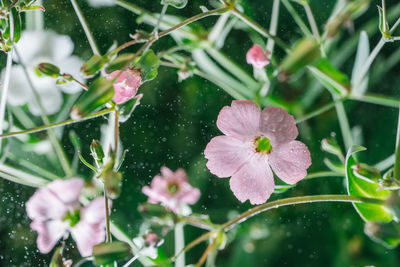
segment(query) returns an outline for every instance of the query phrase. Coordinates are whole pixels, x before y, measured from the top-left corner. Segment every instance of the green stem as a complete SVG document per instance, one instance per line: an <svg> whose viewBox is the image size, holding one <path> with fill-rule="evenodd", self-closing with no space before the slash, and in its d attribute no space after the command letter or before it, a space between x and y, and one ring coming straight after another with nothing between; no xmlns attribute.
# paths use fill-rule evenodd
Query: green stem
<svg viewBox="0 0 400 267"><path fill-rule="evenodd" d="M88 24L79 6L76 1L77 0L70 0L71 3L79 20L84 31L89 42L91 48L94 54L100 55L100 52L93 36L90 29Z"/></svg>
<svg viewBox="0 0 400 267"><path fill-rule="evenodd" d="M261 26L251 18L246 15L238 10L234 7L231 7L231 12L244 22L250 26L252 28L265 37L274 40L275 43L283 49L284 49L286 53L290 54L291 52L290 47L286 44L279 38L278 37L273 35Z"/></svg>
<svg viewBox="0 0 400 267"><path fill-rule="evenodd" d="M276 35L277 31L278 22L279 14L280 0L274 0L272 8L271 22L270 23L269 31L272 35ZM268 39L266 50L270 52L271 56L273 53L275 43L273 39Z"/></svg>
<svg viewBox="0 0 400 267"><path fill-rule="evenodd" d="M0 139L3 138L8 138L23 134L33 133L45 130L50 130L50 129L58 127L67 125L73 123L81 122L87 120L107 114L112 112L116 109L113 107L111 108L105 109L101 111L92 114L79 120L74 120L70 119L55 123L53 123L41 126L28 129L14 132L7 133L0 135Z"/></svg>
<svg viewBox="0 0 400 267"><path fill-rule="evenodd" d="M105 206L106 212L105 210L106 218L106 242L107 242L111 243L112 241L111 237L110 220L109 199L108 201L107 192L105 186L104 187L104 196Z"/></svg>
<svg viewBox="0 0 400 267"><path fill-rule="evenodd" d="M182 222L178 222L175 226L175 254L178 255L175 262L175 267L184 267L185 265L185 257L184 252L180 253L184 248L185 245L184 240L184 225ZM179 256L178 254L179 252Z"/></svg>
<svg viewBox="0 0 400 267"><path fill-rule="evenodd" d="M303 6L305 10L307 17L308 20L312 30L314 37L318 40L322 39L321 38L316 21L315 20L314 16L308 3L309 2L307 2L303 4Z"/></svg>
<svg viewBox="0 0 400 267"><path fill-rule="evenodd" d="M212 231L207 232L191 242L171 259L172 260L176 259L180 254L189 250L204 241L218 232L222 230L227 232L237 225L256 215L266 211L284 206L294 205L299 204L321 202L337 202L360 203L368 203L381 205L385 204L385 201L378 199L366 198L354 196L344 195L316 195L312 196L304 196L282 199L266 203L255 207L245 212L233 219L224 224L219 228Z"/></svg>
<svg viewBox="0 0 400 267"><path fill-rule="evenodd" d="M322 177L343 177L344 175L344 174L336 172L328 171L321 171L319 172L311 173L307 175L304 179L312 179Z"/></svg>
<svg viewBox="0 0 400 267"><path fill-rule="evenodd" d="M58 159L67 177L73 177L73 172L68 159L64 150L61 144L57 138L53 130L51 129L47 129L48 136L58 157ZM41 101L40 96L37 91L33 83L22 58L16 47L15 48L15 52L18 58L19 62L22 67L30 88L33 94L40 111L42 120L46 126L51 124Z"/></svg>
<svg viewBox="0 0 400 267"><path fill-rule="evenodd" d="M349 99L368 103L385 106L389 107L398 108L400 104L400 99L398 98L394 98L386 96L373 94L369 93L365 93L365 94L360 96L350 95L348 97Z"/></svg>
<svg viewBox="0 0 400 267"><path fill-rule="evenodd" d="M305 37L312 37L312 34L308 28L305 23L297 12L288 0L281 0L283 4L286 8L290 14L303 33Z"/></svg>
<svg viewBox="0 0 400 267"><path fill-rule="evenodd" d="M337 112L337 116L339 120L339 124L341 129L343 139L345 146L346 152L354 143L349 123L346 113L343 103L340 102L335 104L336 112Z"/></svg>
<svg viewBox="0 0 400 267"><path fill-rule="evenodd" d="M395 156L394 173L393 171L394 178L400 180L400 105L399 107L399 112L398 123L396 141Z"/></svg>
<svg viewBox="0 0 400 267"><path fill-rule="evenodd" d="M347 97L343 97L336 100L335 101L325 105L310 113L306 115L299 119L295 120L296 124L298 124L312 118L317 116L329 110L334 107L335 107L335 105L344 101L348 98Z"/></svg>

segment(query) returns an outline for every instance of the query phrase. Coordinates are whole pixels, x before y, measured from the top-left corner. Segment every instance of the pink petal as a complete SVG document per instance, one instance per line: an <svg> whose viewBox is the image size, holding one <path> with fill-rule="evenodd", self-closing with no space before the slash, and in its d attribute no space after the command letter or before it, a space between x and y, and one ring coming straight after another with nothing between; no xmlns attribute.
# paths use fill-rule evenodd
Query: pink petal
<svg viewBox="0 0 400 267"><path fill-rule="evenodd" d="M200 190L191 186L189 183L185 182L185 183L180 184L179 191L176 196L177 202L182 203L184 203L192 205L196 203L200 197Z"/></svg>
<svg viewBox="0 0 400 267"><path fill-rule="evenodd" d="M212 139L208 144L204 152L205 157L208 159L207 166L211 173L221 178L226 177L232 176L243 164L247 162L250 157L255 153L253 144L250 142L243 142L235 138L227 136L217 136Z"/></svg>
<svg viewBox="0 0 400 267"><path fill-rule="evenodd" d="M90 224L84 221L80 221L76 226L71 229L71 233L77 245L77 247L82 257L86 257L91 255L92 253L93 246L103 242L105 239L105 234L104 223Z"/></svg>
<svg viewBox="0 0 400 267"><path fill-rule="evenodd" d="M79 197L84 186L84 182L83 179L77 178L70 178L72 179L64 180L56 180L48 184L46 187L47 188L58 197L61 201L67 205L75 206L80 203L79 202Z"/></svg>
<svg viewBox="0 0 400 267"><path fill-rule="evenodd" d="M299 141L291 141L276 148L272 150L271 154L268 155L269 163L276 175L285 182L289 184L294 184L305 177L307 174L307 169L311 164L311 160L310 153L306 145Z"/></svg>
<svg viewBox="0 0 400 267"><path fill-rule="evenodd" d="M270 196L274 190L274 180L272 172L268 165L267 157L264 155L255 155L251 160L244 165L231 177L230 181L230 185L231 189L236 197L242 202L245 202L248 198L251 204L261 204L267 201Z"/></svg>
<svg viewBox="0 0 400 267"><path fill-rule="evenodd" d="M255 138L259 133L260 111L258 107L254 102L246 100L233 100L231 106L225 106L220 112L217 121L217 126L224 134L228 136L235 137L242 140L246 140Z"/></svg>
<svg viewBox="0 0 400 267"><path fill-rule="evenodd" d="M104 223L105 221L105 210L106 212L105 205L105 201L103 197L97 197L81 210L81 220L85 222L86 223L93 224ZM111 210L112 202L109 199L109 208L111 212Z"/></svg>
<svg viewBox="0 0 400 267"><path fill-rule="evenodd" d="M268 50L265 54L261 47L255 44L252 48L249 49L246 55L246 59L247 63L253 65L253 67L258 68L263 68L269 64L268 56L269 54Z"/></svg>
<svg viewBox="0 0 400 267"><path fill-rule="evenodd" d="M271 144L273 148L281 143L283 143L294 140L298 136L298 131L293 116L289 115L287 111L281 108L277 107L267 107L261 112L260 123L260 127L261 131L266 137L270 139Z"/></svg>
<svg viewBox="0 0 400 267"><path fill-rule="evenodd" d="M142 82L141 75L138 71L132 70L126 70L128 71L123 71L121 75L115 80L113 84L115 93L113 100L115 103L120 104L125 102L132 98L136 95L137 91L140 86ZM121 71L118 70L111 73L106 79L110 80L114 79Z"/></svg>
<svg viewBox="0 0 400 267"><path fill-rule="evenodd" d="M174 172L167 167L166 166L162 166L161 169L161 175L166 178L174 175Z"/></svg>
<svg viewBox="0 0 400 267"><path fill-rule="evenodd" d="M46 187L38 189L30 199L25 204L28 217L33 220L44 221L48 219L62 219L66 212L67 212L68 208L57 196Z"/></svg>
<svg viewBox="0 0 400 267"><path fill-rule="evenodd" d="M50 252L57 242L64 234L66 231L66 226L64 222L57 220L53 220L47 222L33 221L30 226L34 230L38 232L37 245L40 252L45 254Z"/></svg>

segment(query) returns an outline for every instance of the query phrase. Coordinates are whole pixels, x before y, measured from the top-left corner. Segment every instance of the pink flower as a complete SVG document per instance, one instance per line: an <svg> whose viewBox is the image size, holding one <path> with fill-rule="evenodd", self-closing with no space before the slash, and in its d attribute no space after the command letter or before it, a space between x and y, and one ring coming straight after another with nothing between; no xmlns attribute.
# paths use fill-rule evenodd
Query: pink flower
<svg viewBox="0 0 400 267"><path fill-rule="evenodd" d="M269 64L268 55L269 57L269 51L264 52L262 48L258 45L254 44L252 48L249 49L246 55L246 57L247 63L253 65L254 68L263 68Z"/></svg>
<svg viewBox="0 0 400 267"><path fill-rule="evenodd" d="M217 127L226 135L214 137L207 146L204 152L205 156L208 160L207 167L212 173L221 178L230 177L230 187L236 197L242 202L248 199L253 204L265 203L274 190L274 177L270 167L280 179L289 184L294 184L307 175L307 168L312 164L309 150L303 143L294 140L298 134L294 119L284 110L278 107L267 107L261 112L256 104L250 101L232 101L231 106L226 106L221 110L217 120Z"/></svg>
<svg viewBox="0 0 400 267"><path fill-rule="evenodd" d="M122 73L116 80L113 84L115 93L113 100L116 104L120 104L125 102L129 100L135 96L141 84L142 80L140 72L133 70L128 69L128 70L122 72ZM120 72L119 70L111 73L106 79L111 80L118 76Z"/></svg>
<svg viewBox="0 0 400 267"><path fill-rule="evenodd" d="M79 178L74 178L67 180L56 180L37 190L26 204L27 215L32 219L31 228L38 232L37 245L40 252L45 253L50 252L60 238L67 235L70 231L72 236L76 242L78 250L83 257L91 255L93 246L104 241L105 235L104 225L105 219L105 204L102 197L96 198L85 207L81 207L79 203L79 197L84 185L84 181Z"/></svg>
<svg viewBox="0 0 400 267"><path fill-rule="evenodd" d="M183 169L179 169L175 172L172 172L168 167L161 167L161 176L157 175L153 179L150 186L145 186L142 188L142 192L149 197L148 202L156 204L157 203L162 203L169 209L178 214L182 204L189 204L193 205L197 202L200 196L200 191L196 188L192 187L187 181L186 173Z"/></svg>

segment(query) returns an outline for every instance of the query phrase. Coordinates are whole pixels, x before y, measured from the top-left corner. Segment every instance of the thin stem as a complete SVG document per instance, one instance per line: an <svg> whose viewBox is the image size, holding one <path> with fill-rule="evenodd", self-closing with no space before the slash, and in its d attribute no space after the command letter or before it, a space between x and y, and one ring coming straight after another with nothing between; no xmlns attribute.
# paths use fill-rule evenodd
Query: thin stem
<svg viewBox="0 0 400 267"><path fill-rule="evenodd" d="M127 42L121 45L114 50L116 53L117 51L117 53L126 48L137 43L137 40L133 39L133 40Z"/></svg>
<svg viewBox="0 0 400 267"><path fill-rule="evenodd" d="M114 111L115 120L114 139L114 153L117 154L119 138L119 111L117 110Z"/></svg>
<svg viewBox="0 0 400 267"><path fill-rule="evenodd" d="M373 94L369 93L365 93L365 94L360 96L350 95L348 97L349 99L363 102L368 103L385 106L389 107L398 108L400 104L400 99L398 98L394 98L386 96Z"/></svg>
<svg viewBox="0 0 400 267"><path fill-rule="evenodd" d="M154 29L153 32L157 38L158 35L158 30L163 17L164 17L165 14L167 10L168 6L168 4L164 4L161 12L158 19Z"/></svg>
<svg viewBox="0 0 400 267"><path fill-rule="evenodd" d="M400 180L400 105L399 107L399 112L398 123L396 140L395 159L394 170L393 172L394 178Z"/></svg>
<svg viewBox="0 0 400 267"><path fill-rule="evenodd" d="M317 116L329 110L334 107L338 103L340 103L346 100L348 98L346 97L342 97L330 103L325 105L310 113L306 115L299 119L295 120L296 124L298 124L305 121Z"/></svg>
<svg viewBox="0 0 400 267"><path fill-rule="evenodd" d="M277 31L278 22L279 14L280 0L274 0L272 10L271 22L270 23L269 31L272 35L276 35ZM266 50L270 52L271 56L273 54L274 46L275 43L273 39L269 38L267 43Z"/></svg>
<svg viewBox="0 0 400 267"><path fill-rule="evenodd" d="M67 177L73 177L73 172L68 159L62 146L52 129L47 129L48 136L58 157L58 159ZM39 95L27 70L27 68L17 48L15 46L15 52L18 58L19 62L22 67L24 74L25 75L36 102L39 108L42 120L45 125L49 125L51 124L43 105L41 101L40 95Z"/></svg>
<svg viewBox="0 0 400 267"><path fill-rule="evenodd" d="M358 78L354 83L353 85L355 88L359 86L362 81L369 70L374 60L386 42L385 38L383 37L382 37L369 56L366 61L362 70L361 70L359 75L357 76ZM393 33L400 23L400 18L399 18L392 27L389 32L390 34Z"/></svg>
<svg viewBox="0 0 400 267"><path fill-rule="evenodd" d="M180 222L175 225L175 254L178 255L175 262L175 267L184 267L185 265L185 257L184 252L180 253L184 248L185 245L184 240L184 229L183 231L184 224L181 222ZM179 252L179 256L178 254Z"/></svg>
<svg viewBox="0 0 400 267"><path fill-rule="evenodd" d="M116 109L113 107L111 108L105 109L101 111L92 114L79 120L74 120L70 119L59 122L32 128L24 130L13 132L11 132L0 135L0 139L4 138L8 138L23 134L33 133L37 132L67 125L73 123L81 122L87 120L101 116L112 112Z"/></svg>
<svg viewBox="0 0 400 267"><path fill-rule="evenodd" d="M88 24L81 10L76 1L77 0L70 0L71 4L72 4L76 14L79 20L84 31L89 42L91 48L94 54L100 55L100 52L93 36L90 29Z"/></svg>
<svg viewBox="0 0 400 267"><path fill-rule="evenodd" d="M305 23L297 12L288 0L281 0L283 4L286 8L290 14L303 33L304 36L308 37L312 37L312 34L308 28Z"/></svg>
<svg viewBox="0 0 400 267"><path fill-rule="evenodd" d="M282 199L266 203L255 207L245 212L233 219L224 224L218 229L208 232L202 235L190 243L171 259L172 260L179 256L179 254L187 251L194 247L218 232L222 230L227 231L231 230L235 226L256 215L266 211L284 206L300 204L308 203L323 202L337 202L360 203L368 203L380 205L384 205L385 201L378 199L366 198L354 196L344 195L315 195L313 196L304 196Z"/></svg>
<svg viewBox="0 0 400 267"><path fill-rule="evenodd" d="M308 3L309 2L307 2L303 4L303 6L305 10L307 17L308 20L312 30L314 37L318 40L322 39L321 38L314 16Z"/></svg>
<svg viewBox="0 0 400 267"><path fill-rule="evenodd" d="M304 179L312 179L322 177L343 177L344 175L344 174L336 172L328 171L321 171L319 172L311 173L307 175Z"/></svg>
<svg viewBox="0 0 400 267"><path fill-rule="evenodd" d="M343 103L339 102L340 103L335 103L336 112L338 117L343 139L345 146L346 152L354 143L349 123L346 113Z"/></svg>
<svg viewBox="0 0 400 267"><path fill-rule="evenodd" d="M130 259L127 263L122 266L124 267L128 267L139 257L139 253L138 252L135 256Z"/></svg>
<svg viewBox="0 0 400 267"><path fill-rule="evenodd" d="M106 216L106 242L112 243L111 237L110 222L110 218L109 201L107 195L106 189L104 185L104 194L105 206L106 212L105 210Z"/></svg>
<svg viewBox="0 0 400 267"><path fill-rule="evenodd" d="M274 40L275 43L283 49L284 49L286 53L290 54L291 52L290 47L286 44L279 38L277 36L273 35L261 26L251 18L246 15L238 10L234 7L231 7L231 12L244 22L247 24L252 28L265 37Z"/></svg>
<svg viewBox="0 0 400 267"><path fill-rule="evenodd" d="M211 243L209 245L204 252L196 265L197 266L199 267L203 265L207 258L209 254L214 248L216 244L216 239L213 239Z"/></svg>
<svg viewBox="0 0 400 267"><path fill-rule="evenodd" d="M6 69L5 73L4 84L3 89L1 93L0 108L0 136L3 132L5 115L7 99L8 92L10 81L12 65L12 58L14 49L12 46L11 51L8 52L7 57ZM10 40L14 40L14 23L12 10L10 10L9 18L10 28ZM0 142L0 152L2 147L2 142Z"/></svg>

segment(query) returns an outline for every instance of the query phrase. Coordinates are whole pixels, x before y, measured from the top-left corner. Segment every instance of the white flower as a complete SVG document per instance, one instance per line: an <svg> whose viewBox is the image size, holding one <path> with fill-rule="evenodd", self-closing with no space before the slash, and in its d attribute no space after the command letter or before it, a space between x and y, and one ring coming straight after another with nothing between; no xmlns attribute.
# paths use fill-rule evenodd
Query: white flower
<svg viewBox="0 0 400 267"><path fill-rule="evenodd" d="M63 35L59 35L52 31L24 31L19 42L16 46L23 63L27 66L29 75L32 80L33 84L39 95L42 103L47 114L53 114L60 110L63 103L63 97L61 92L70 94L78 92L82 89L76 83L69 83L61 85L56 85L56 79L44 76L39 77L35 72L35 68L39 63L46 62L51 63L59 67L62 73L69 73L80 81L84 81L80 73L80 68L83 64L83 60L76 56L72 56L74 45L69 36ZM28 107L32 114L39 115L40 111L39 107L35 99L25 74L21 65L13 65L11 72L11 78L8 96L7 100L10 105L17 106L28 104ZM5 74L4 69L1 76ZM19 58L14 58L18 62Z"/></svg>
<svg viewBox="0 0 400 267"><path fill-rule="evenodd" d="M89 5L91 5L93 7L98 7L111 6L115 5L115 0L88 0Z"/></svg>

